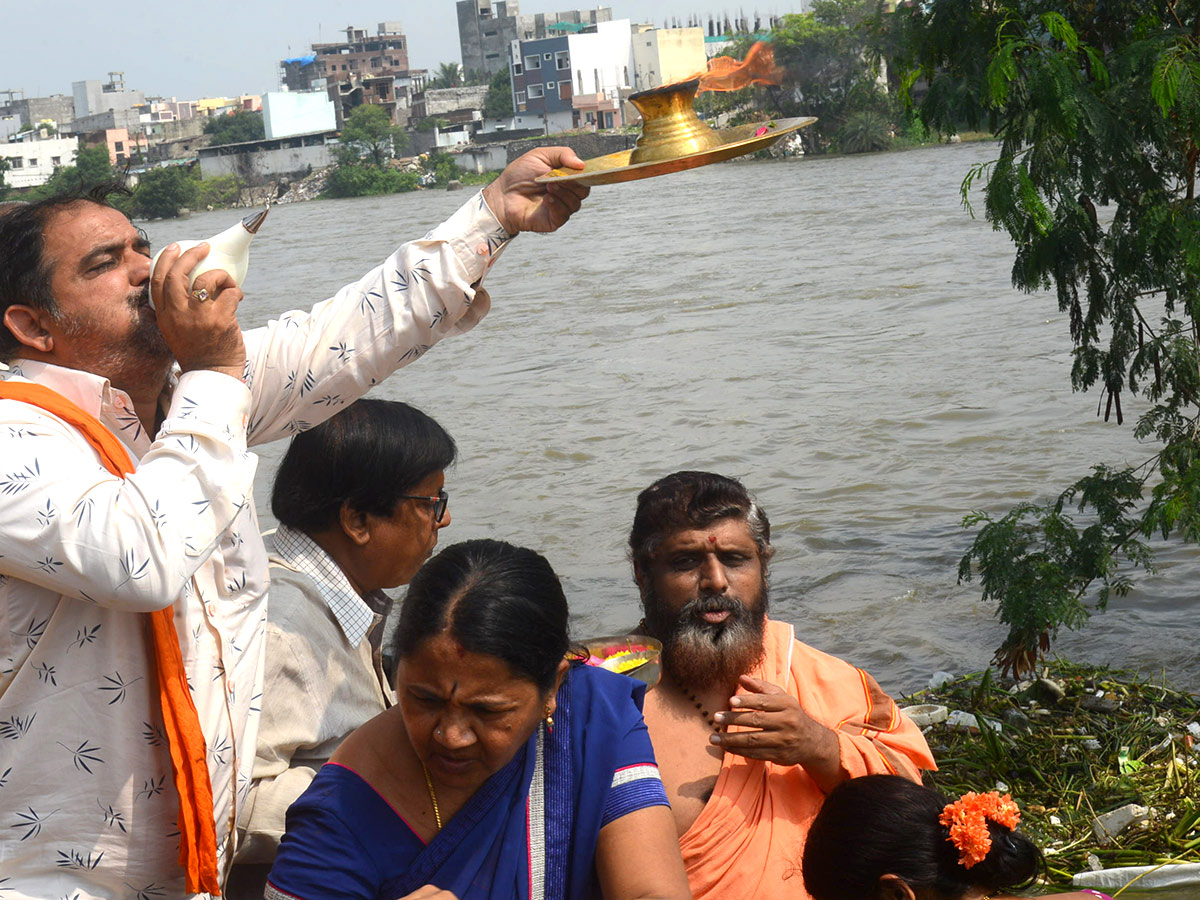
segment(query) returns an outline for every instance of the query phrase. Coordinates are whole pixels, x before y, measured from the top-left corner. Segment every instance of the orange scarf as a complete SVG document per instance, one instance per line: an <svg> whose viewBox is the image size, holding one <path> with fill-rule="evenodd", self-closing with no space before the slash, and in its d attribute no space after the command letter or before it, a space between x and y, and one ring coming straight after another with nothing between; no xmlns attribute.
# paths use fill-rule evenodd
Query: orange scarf
<svg viewBox="0 0 1200 900"><path fill-rule="evenodd" d="M206 760L206 746L199 720L187 683L179 642L173 619L173 605L149 614L151 644L158 674L161 706L179 801L180 863L185 870L188 893L204 892L220 895L212 790ZM98 420L58 393L41 385L14 381L0 381L0 398L17 400L39 407L75 427L96 451L105 467L121 478L135 470L125 446Z"/></svg>

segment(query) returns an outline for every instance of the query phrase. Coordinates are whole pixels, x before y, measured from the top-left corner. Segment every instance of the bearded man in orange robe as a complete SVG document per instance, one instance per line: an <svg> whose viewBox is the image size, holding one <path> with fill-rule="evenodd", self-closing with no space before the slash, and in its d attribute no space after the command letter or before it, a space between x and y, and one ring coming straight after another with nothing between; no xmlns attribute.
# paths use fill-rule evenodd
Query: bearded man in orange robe
<svg viewBox="0 0 1200 900"><path fill-rule="evenodd" d="M745 900L780 897L807 898L799 868L805 836L827 792L846 779L885 772L920 781L920 770L936 767L922 734L866 672L796 640L791 625L768 619L768 563L772 553L768 517L737 480L710 473L684 471L665 477L641 493L630 538L631 555L645 613L641 629L663 642L663 680L646 698L645 717L680 836L681 849L695 900Z"/></svg>

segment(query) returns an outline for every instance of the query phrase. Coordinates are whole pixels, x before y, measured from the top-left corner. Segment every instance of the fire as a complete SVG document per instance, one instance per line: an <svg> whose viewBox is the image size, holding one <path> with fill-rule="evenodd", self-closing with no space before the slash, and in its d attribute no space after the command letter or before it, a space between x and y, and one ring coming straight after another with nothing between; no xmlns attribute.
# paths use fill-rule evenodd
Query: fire
<svg viewBox="0 0 1200 900"><path fill-rule="evenodd" d="M728 56L716 57L709 61L707 69L681 80L686 81L700 79L697 94L709 91L725 92L738 90L753 84L776 85L782 81L782 73L776 66L771 45L760 40L752 46L745 59L740 61Z"/></svg>

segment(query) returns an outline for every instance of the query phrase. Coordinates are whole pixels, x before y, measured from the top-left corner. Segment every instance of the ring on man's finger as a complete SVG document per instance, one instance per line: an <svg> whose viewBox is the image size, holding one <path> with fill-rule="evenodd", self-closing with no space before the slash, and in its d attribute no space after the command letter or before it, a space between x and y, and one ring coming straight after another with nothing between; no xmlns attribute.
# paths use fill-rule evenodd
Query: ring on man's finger
<svg viewBox="0 0 1200 900"><path fill-rule="evenodd" d="M193 299L199 302L203 302L209 300L209 292L204 288L191 291Z"/></svg>

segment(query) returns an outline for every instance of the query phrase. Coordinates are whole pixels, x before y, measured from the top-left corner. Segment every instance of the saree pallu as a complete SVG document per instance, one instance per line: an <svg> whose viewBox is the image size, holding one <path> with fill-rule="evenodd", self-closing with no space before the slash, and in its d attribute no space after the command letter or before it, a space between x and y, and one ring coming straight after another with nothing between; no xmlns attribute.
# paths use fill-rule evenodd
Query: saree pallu
<svg viewBox="0 0 1200 900"><path fill-rule="evenodd" d="M641 712L644 686L630 678L583 666L573 666L557 695L554 729L540 726L506 766L494 774L426 846L401 817L361 776L338 764L327 764L287 813L287 828L268 883L267 900L351 898L394 900L431 883L466 900L588 900L595 882L594 862L597 839L605 824L638 809L667 803Z"/></svg>

